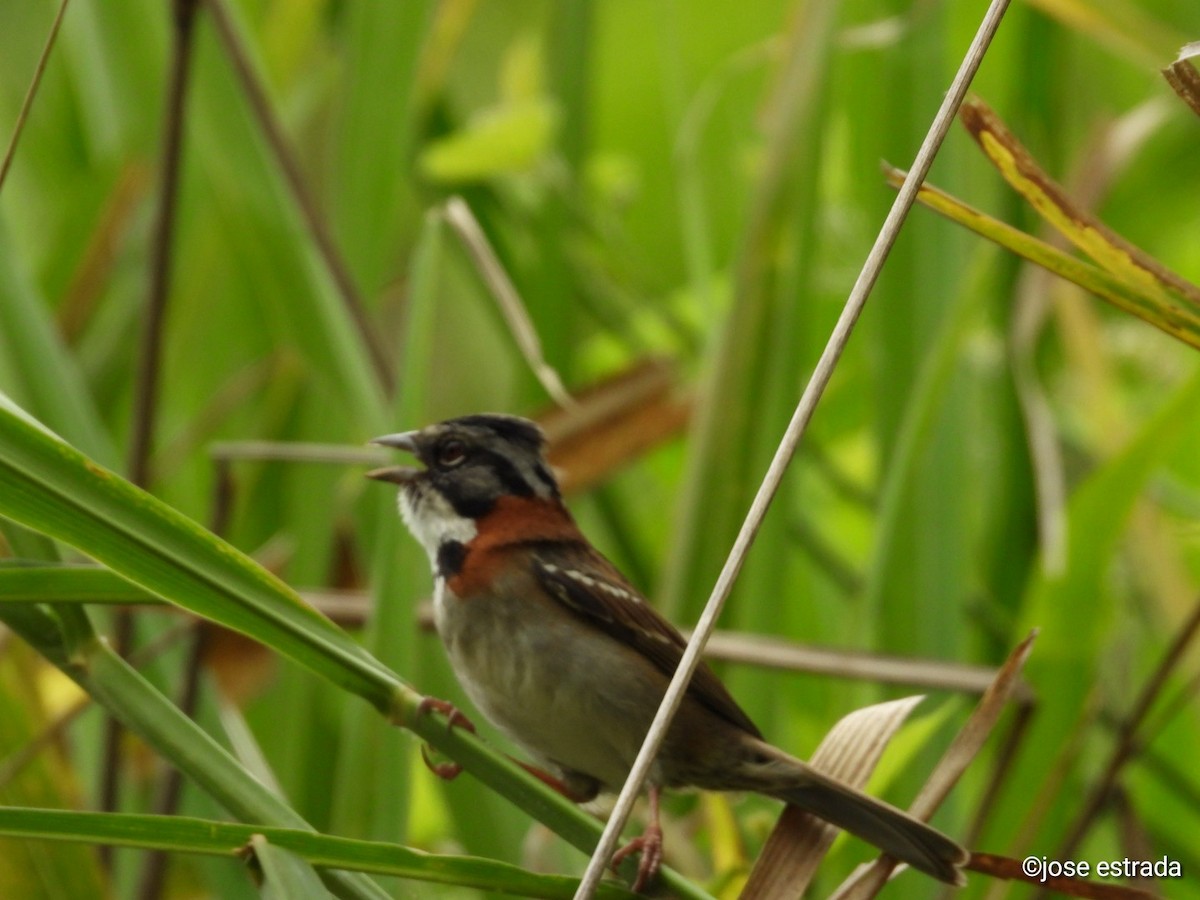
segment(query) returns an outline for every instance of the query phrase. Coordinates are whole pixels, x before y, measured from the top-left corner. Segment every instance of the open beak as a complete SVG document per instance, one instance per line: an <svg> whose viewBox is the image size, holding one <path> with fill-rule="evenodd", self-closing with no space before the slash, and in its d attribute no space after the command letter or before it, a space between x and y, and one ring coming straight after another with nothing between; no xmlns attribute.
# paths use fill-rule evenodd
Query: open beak
<svg viewBox="0 0 1200 900"><path fill-rule="evenodd" d="M366 473L366 477L398 484L403 484L411 480L419 474L421 470L413 467L403 466L377 468ZM377 445L399 449L415 454L417 450L415 439L417 432L411 431L382 436L372 439L369 443Z"/></svg>

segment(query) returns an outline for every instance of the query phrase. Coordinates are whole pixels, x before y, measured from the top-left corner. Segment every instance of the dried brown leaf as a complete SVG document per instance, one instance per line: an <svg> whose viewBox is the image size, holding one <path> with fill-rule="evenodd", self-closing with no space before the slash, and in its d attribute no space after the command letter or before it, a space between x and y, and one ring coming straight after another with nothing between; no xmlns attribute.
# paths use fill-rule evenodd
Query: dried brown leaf
<svg viewBox="0 0 1200 900"><path fill-rule="evenodd" d="M744 900L756 900L801 897L838 832L837 828L793 806L787 806L766 844L740 896ZM910 713L923 698L914 696L857 710L840 720L817 748L810 761L814 768L849 785L860 787L865 783L877 764L886 746Z"/></svg>
<svg viewBox="0 0 1200 900"><path fill-rule="evenodd" d="M918 818L928 819L942 802L986 741L1020 681L1020 675L1038 632L1034 631L1013 651L1000 669L993 683L983 695L973 713L952 743L908 811ZM859 869L833 895L836 900L861 900L875 896L886 883L898 862L882 855L872 863Z"/></svg>
<svg viewBox="0 0 1200 900"><path fill-rule="evenodd" d="M536 417L547 433L549 462L559 471L561 486L565 493L582 492L606 479L612 472L680 433L687 423L691 404L679 394L671 366L662 360L650 359L576 394L572 408L552 409Z"/></svg>
<svg viewBox="0 0 1200 900"><path fill-rule="evenodd" d="M1167 306L1183 301L1200 306L1200 288L1165 267L1155 259L1114 232L1074 201L1061 186L1046 173L994 112L980 98L970 98L961 108L959 115L966 128L1007 182L1027 200L1046 221L1103 269L1137 287L1148 296L1157 297Z"/></svg>
<svg viewBox="0 0 1200 900"><path fill-rule="evenodd" d="M1192 60L1200 57L1200 40L1188 44L1181 49L1178 59L1161 71L1174 92L1200 117L1200 74Z"/></svg>

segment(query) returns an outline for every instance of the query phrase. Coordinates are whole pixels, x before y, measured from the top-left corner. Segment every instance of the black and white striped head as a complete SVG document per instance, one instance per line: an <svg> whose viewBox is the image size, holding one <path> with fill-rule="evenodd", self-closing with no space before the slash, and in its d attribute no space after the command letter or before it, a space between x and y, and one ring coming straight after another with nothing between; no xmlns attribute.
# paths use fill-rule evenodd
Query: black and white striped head
<svg viewBox="0 0 1200 900"><path fill-rule="evenodd" d="M466 544L476 533L475 522L490 512L502 496L514 496L559 501L559 488L544 458L544 436L538 425L526 419L501 414L477 414L444 421L418 430L376 438L371 442L412 452L425 468L395 467L370 471L369 477L400 484L400 509L407 526L434 558L440 546L448 541Z"/></svg>

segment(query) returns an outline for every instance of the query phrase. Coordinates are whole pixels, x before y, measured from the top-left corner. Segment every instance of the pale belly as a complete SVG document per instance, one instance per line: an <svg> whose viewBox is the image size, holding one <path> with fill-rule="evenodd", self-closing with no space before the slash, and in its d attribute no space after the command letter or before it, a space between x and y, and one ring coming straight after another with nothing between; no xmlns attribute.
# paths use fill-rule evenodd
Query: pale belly
<svg viewBox="0 0 1200 900"><path fill-rule="evenodd" d="M524 600L504 597L463 601L445 596L440 581L435 592L435 619L454 671L468 696L490 721L543 765L588 776L612 791L619 788L629 771L663 688L662 678L640 665L614 665L613 655L624 652L610 637L570 619L571 613L554 606L531 611ZM538 627L528 627L532 617Z"/></svg>

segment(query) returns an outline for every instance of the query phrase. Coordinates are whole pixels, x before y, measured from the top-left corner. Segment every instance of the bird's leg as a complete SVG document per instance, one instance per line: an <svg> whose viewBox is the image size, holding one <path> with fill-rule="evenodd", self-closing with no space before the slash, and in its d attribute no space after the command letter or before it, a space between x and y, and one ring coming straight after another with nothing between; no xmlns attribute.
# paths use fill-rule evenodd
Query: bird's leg
<svg viewBox="0 0 1200 900"><path fill-rule="evenodd" d="M476 732L474 724L459 710L448 701L425 695L418 705L417 716L438 712L446 716L448 729L463 727L472 733ZM441 779L452 780L462 772L462 766L454 762L435 762L430 757L428 744L422 744L421 751L422 758L427 768Z"/></svg>
<svg viewBox="0 0 1200 900"><path fill-rule="evenodd" d="M587 802L594 799L596 792L586 793L581 793L568 786L566 782L552 774L538 767L509 756L508 758L543 783L570 801L577 804Z"/></svg>
<svg viewBox="0 0 1200 900"><path fill-rule="evenodd" d="M632 890L636 893L643 891L656 876L661 866L663 855L663 835L660 823L660 788L652 784L648 790L650 810L649 820L643 834L617 851L612 858L611 867L615 870L622 861L631 854L640 852L641 857Z"/></svg>
<svg viewBox="0 0 1200 900"><path fill-rule="evenodd" d="M459 710L446 700L425 696L417 707L417 715L425 715L436 712L446 715L448 728L463 727L472 733L477 733L474 724ZM573 790L563 781L542 769L509 756L508 758L548 786L572 802L580 804L594 798ZM436 762L431 758L429 744L422 744L421 753L425 765L436 775L444 780L452 780L462 773L462 766L454 762Z"/></svg>
<svg viewBox="0 0 1200 900"><path fill-rule="evenodd" d="M472 733L476 732L474 724L456 707L448 701L426 695L419 703L416 711L418 716L436 712L445 715L448 721L448 727L463 727Z"/></svg>

